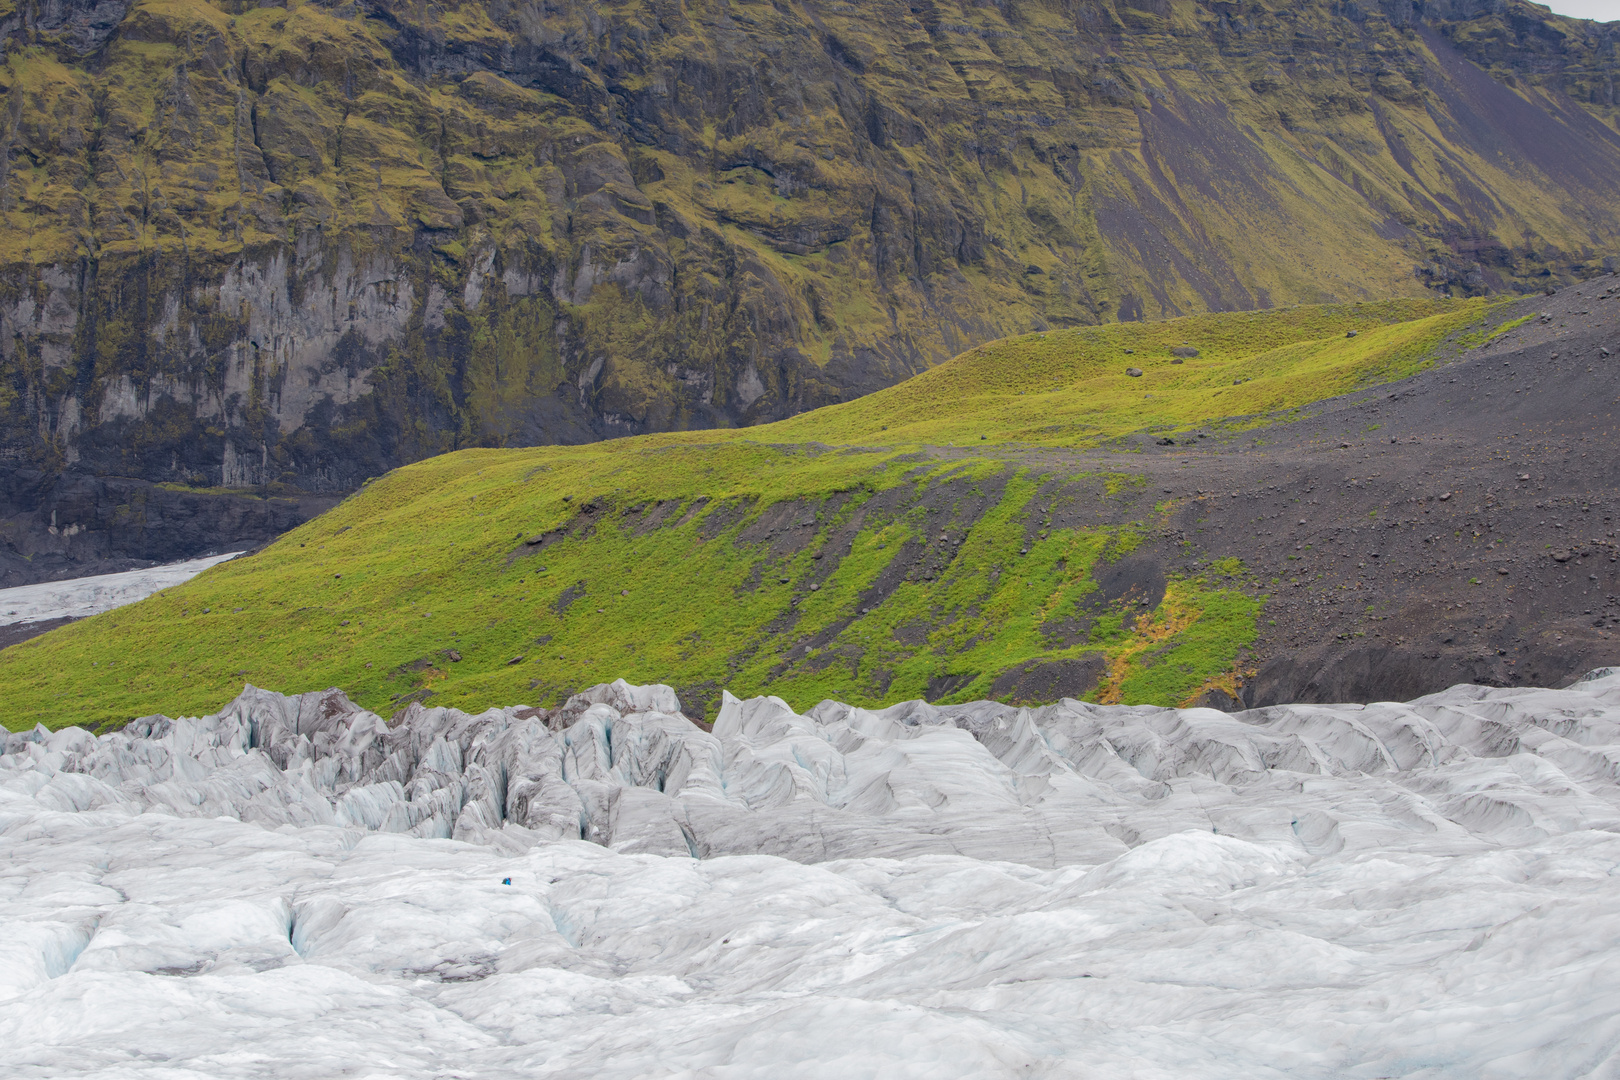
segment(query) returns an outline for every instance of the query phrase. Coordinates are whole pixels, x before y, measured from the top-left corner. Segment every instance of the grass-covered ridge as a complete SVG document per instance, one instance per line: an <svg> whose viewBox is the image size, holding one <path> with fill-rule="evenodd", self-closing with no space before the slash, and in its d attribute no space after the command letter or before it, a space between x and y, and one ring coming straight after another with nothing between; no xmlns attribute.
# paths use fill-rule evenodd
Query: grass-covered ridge
<svg viewBox="0 0 1620 1080"><path fill-rule="evenodd" d="M1091 572L1129 555L1151 522L1043 532L1034 499L1094 502L1101 511L1122 497L1112 476L1082 477L1060 487L1002 462L928 463L895 451L814 453L734 441L730 444L463 452L401 469L260 553L136 605L70 626L0 655L13 723L102 723L152 712L193 713L217 706L245 681L292 690L337 685L386 714L416 691L429 690L436 705L546 700L612 676L697 688L696 701L727 687L738 693L772 692L805 707L826 696L870 704L926 695L957 701L986 696L996 676L1022 662L1098 654L1109 673L1098 694L1110 700L1187 700L1211 681L1228 683L1238 648L1251 637L1256 602L1219 581L1173 581L1156 609L1106 609L1078 634L1076 615L1097 590Z"/></svg>
<svg viewBox="0 0 1620 1080"><path fill-rule="evenodd" d="M1487 316L1496 304L1422 299L1190 316L1174 320L1057 330L988 343L886 391L769 426L774 437L840 442L931 443L989 441L1088 447L1139 430L1174 430L1234 420L1244 426L1368 384L1406 377L1432 361L1437 346ZM1176 357L1173 349L1197 349L1197 357ZM1131 366L1143 371L1139 378L1125 374Z"/></svg>
<svg viewBox="0 0 1620 1080"><path fill-rule="evenodd" d="M1253 422L1428 364L1436 344L1482 322L1484 303L1402 303L1193 317L1169 323L1030 335L980 348L902 386L763 428L644 437L579 447L462 451L397 470L253 557L225 564L145 602L72 625L0 653L10 725L102 724L154 712L194 713L220 705L245 682L291 691L341 685L363 704L386 714L414 696L471 708L518 701L543 702L607 678L668 682L702 703L726 687L739 694L772 692L803 708L826 696L869 705L922 696L949 701L1009 695L1007 674L1041 664L1080 663L1100 672L1094 699L1183 705L1211 687L1231 688L1263 598L1241 566L1224 566L1131 591L1115 583L1154 544L1163 508L1127 467L1095 474L1047 474L1019 460L1019 444L1081 445L1148 428ZM967 442L972 454L939 456L920 447ZM1174 366L1169 351L1185 342L1200 354ZM1125 378L1127 362L1148 374Z"/></svg>

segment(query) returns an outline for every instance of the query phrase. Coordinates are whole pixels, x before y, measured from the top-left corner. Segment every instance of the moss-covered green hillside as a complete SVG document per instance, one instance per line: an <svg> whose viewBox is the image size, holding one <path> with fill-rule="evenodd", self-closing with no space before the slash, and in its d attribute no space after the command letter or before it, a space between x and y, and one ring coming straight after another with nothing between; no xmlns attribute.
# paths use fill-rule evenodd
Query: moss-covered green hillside
<svg viewBox="0 0 1620 1080"><path fill-rule="evenodd" d="M758 436L839 442L928 443L1014 442L1027 446L1094 446L1132 432L1169 433L1213 422L1229 427L1263 423L1282 412L1374 382L1403 378L1433 360L1437 345L1479 321L1494 306L1489 303L1415 299L1339 306L1308 305L1284 310L1195 316L1163 322L1045 332L987 344L887 391L759 429Z"/></svg>
<svg viewBox="0 0 1620 1080"><path fill-rule="evenodd" d="M804 706L826 696L868 704L914 697L1042 699L1075 692L1108 701L1182 703L1233 683L1260 604L1258 585L1237 560L1165 573L1182 552L1161 534L1170 505L1131 470L1129 453L1098 473L1056 469L1027 460L1029 447L1089 445L1133 432L1261 424L1331 394L1414 371L1442 345L1489 331L1491 305L1473 301L1310 308L1031 335L985 346L895 389L749 432L649 436L581 447L463 451L396 470L256 555L225 564L147 601L72 625L0 653L9 724L99 724L153 712L197 712L217 705L246 681L291 691L336 685L383 713L416 698L468 706L555 699L573 689L613 677L674 683L697 710L720 691L776 693Z"/></svg>

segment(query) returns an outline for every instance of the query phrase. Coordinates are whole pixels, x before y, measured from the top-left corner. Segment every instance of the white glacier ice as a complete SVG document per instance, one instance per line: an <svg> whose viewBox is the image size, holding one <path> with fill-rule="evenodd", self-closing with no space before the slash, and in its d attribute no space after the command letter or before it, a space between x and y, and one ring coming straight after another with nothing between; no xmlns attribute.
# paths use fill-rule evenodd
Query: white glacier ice
<svg viewBox="0 0 1620 1080"><path fill-rule="evenodd" d="M240 551L140 569L0 589L0 626L68 618L82 618L101 613L144 599L162 590L189 580L210 567L238 556Z"/></svg>
<svg viewBox="0 0 1620 1080"><path fill-rule="evenodd" d="M1277 707L1239 713L1063 703L1040 709L907 703L875 712L826 701L802 716L776 698L726 699L711 735L686 720L667 686L599 685L555 711L410 709L391 725L332 690L288 698L251 687L214 717L142 720L100 739L76 728L8 735L0 759L0 1073L8 1077L623 1077L1472 1078L1620 1076L1620 669L1602 669L1564 690L1458 687L1408 703Z"/></svg>

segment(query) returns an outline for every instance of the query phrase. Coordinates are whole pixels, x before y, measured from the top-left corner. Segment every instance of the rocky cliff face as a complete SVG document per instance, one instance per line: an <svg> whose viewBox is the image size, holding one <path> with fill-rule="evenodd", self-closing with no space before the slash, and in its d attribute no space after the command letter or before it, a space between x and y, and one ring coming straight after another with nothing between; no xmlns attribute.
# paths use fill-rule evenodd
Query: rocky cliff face
<svg viewBox="0 0 1620 1080"><path fill-rule="evenodd" d="M5 0L0 174L0 452L7 467L227 486L340 491L403 461L466 445L567 443L651 430L760 422L885 386L980 340L1030 328L1421 291L1513 288L1594 268L1620 238L1620 148L1614 94L1616 24L1577 23L1516 0L1286 4L1248 0L1001 0L997 3L481 0L410 6L393 1Z"/></svg>

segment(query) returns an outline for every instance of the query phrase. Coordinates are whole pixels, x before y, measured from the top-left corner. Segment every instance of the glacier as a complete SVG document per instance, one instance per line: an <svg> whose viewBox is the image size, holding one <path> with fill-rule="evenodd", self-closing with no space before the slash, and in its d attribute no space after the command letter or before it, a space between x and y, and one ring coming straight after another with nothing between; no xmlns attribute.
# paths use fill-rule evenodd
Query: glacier
<svg viewBox="0 0 1620 1080"><path fill-rule="evenodd" d="M0 1040L6 1077L746 1077L1459 1078L1620 1076L1620 669L1600 669L1562 690L1460 686L1406 703L1277 706L1240 713L1064 702L1041 708L908 702L877 711L826 701L801 714L779 698L724 699L711 732L689 721L668 686L597 685L555 709L510 707L473 714L415 704L388 722L332 690L288 696L252 687L206 718L147 717L101 737L76 727L7 734L0 746Z"/></svg>
<svg viewBox="0 0 1620 1080"><path fill-rule="evenodd" d="M237 551L133 570L18 586L0 590L0 626L47 621L63 618L84 618L136 602L165 589L185 582L211 567L244 554Z"/></svg>

